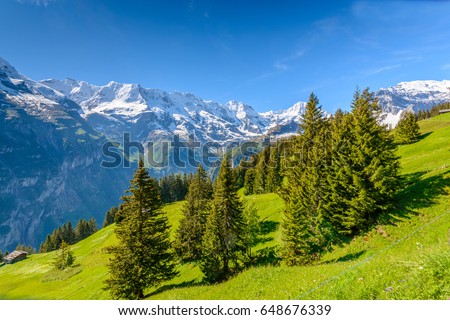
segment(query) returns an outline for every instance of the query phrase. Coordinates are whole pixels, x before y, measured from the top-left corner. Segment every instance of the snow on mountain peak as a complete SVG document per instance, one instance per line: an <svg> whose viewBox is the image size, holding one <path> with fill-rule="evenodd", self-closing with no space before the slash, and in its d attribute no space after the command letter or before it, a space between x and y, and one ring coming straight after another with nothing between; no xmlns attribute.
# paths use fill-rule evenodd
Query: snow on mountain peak
<svg viewBox="0 0 450 320"><path fill-rule="evenodd" d="M5 78L7 77L13 79L23 79L23 78L17 71L14 67L5 60L0 57L0 78Z"/></svg>
<svg viewBox="0 0 450 320"><path fill-rule="evenodd" d="M29 96L37 94L51 101L56 101L64 105L76 105L82 108L77 110L94 128L112 138L120 138L123 132L130 132L138 139L144 140L154 138L157 133L173 134L178 133L187 136L194 134L201 140L225 143L253 138L266 133L274 126L286 124L297 125L301 115L303 103L295 105L287 110L274 112L272 116L268 117L255 111L250 105L235 101L231 101L225 104L204 100L190 93L173 92L169 93L158 89L146 89L137 84L128 84L112 81L102 86L93 85L86 82L68 78L63 80L48 79L37 82L23 77L6 61L0 58L0 70L6 78L18 78ZM9 89L1 85L0 90L15 90L13 82Z"/></svg>
<svg viewBox="0 0 450 320"><path fill-rule="evenodd" d="M294 122L300 123L301 119L306 107L306 102L297 102L289 108L284 110L272 111L261 113L261 115L272 123L271 127L278 125L287 125Z"/></svg>
<svg viewBox="0 0 450 320"><path fill-rule="evenodd" d="M401 82L394 86L386 88L382 88L376 92L376 96L382 109L382 122L392 127L395 127L401 116L402 112L406 110L411 110L415 112L422 110L429 109L437 104L450 101L450 81L448 80L439 81L431 80L416 80L418 81L405 82Z"/></svg>
<svg viewBox="0 0 450 320"><path fill-rule="evenodd" d="M184 136L188 136L194 133L203 140L221 142L243 140L267 133L269 129L280 123L273 123L281 118L287 123L292 124L287 117L295 117L295 121L299 120L305 103L299 103L286 111L280 111L275 118L267 117L257 112L249 105L235 101L231 101L225 104L204 100L190 93L174 92L170 93L157 89L146 89L137 84L125 84L112 81L104 86L94 86L82 81L67 79L65 80L45 80L41 82L61 92L70 99L78 103L83 109L85 118L98 130L108 135L118 137L117 132L125 128L139 127L138 136L144 139L154 132L180 133ZM120 129L113 127L119 125Z"/></svg>

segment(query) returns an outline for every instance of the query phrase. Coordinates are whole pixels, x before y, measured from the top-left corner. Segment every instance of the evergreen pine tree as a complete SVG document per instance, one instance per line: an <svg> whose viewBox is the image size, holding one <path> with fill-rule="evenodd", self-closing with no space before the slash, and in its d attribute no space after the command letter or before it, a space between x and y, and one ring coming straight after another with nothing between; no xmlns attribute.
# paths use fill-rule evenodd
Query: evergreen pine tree
<svg viewBox="0 0 450 320"><path fill-rule="evenodd" d="M167 218L161 208L162 204L159 191L158 182L150 177L141 160L132 180L128 191L122 198L123 202L121 209L123 213L123 219L116 227L115 232L119 241L118 245L109 247L107 251L113 255L108 264L110 277L106 282L112 297L118 299L144 299L144 290L174 277L179 273L175 269L175 258L169 238L169 227Z"/></svg>
<svg viewBox="0 0 450 320"><path fill-rule="evenodd" d="M179 257L184 261L197 260L201 257L202 251L202 240L206 225L207 216L210 210L210 203L213 191L211 181L208 177L206 172L201 165L199 165L196 173L192 179L189 186L189 190L186 196L186 201L182 208L183 215L176 233L176 237L174 245L176 251Z"/></svg>
<svg viewBox="0 0 450 320"><path fill-rule="evenodd" d="M84 239L88 236L89 236L89 227L87 221L83 219L80 219L77 224L75 228L75 233L76 241L78 242Z"/></svg>
<svg viewBox="0 0 450 320"><path fill-rule="evenodd" d="M212 203L212 209L207 221L205 233L203 240L203 246L202 259L200 268L204 274L207 281L216 282L224 280L232 273L237 271L241 268L244 261L246 249L244 236L245 224L242 212L243 211L242 204L237 194L236 185L231 166L231 161L228 156L224 156L214 188L214 197Z"/></svg>
<svg viewBox="0 0 450 320"><path fill-rule="evenodd" d="M352 199L351 208L360 212L360 223L356 224L364 227L373 222L378 216L378 214L389 207L397 190L399 178L398 177L399 165L398 158L395 153L396 149L393 139L389 131L383 126L378 123L377 119L381 110L373 93L366 89L360 94L357 92L352 106L353 124L353 166L354 175L353 180L357 190L357 197Z"/></svg>
<svg viewBox="0 0 450 320"><path fill-rule="evenodd" d="M29 254L35 254L36 252L36 250L30 245L19 244L17 245L15 250L22 251L24 251L28 253Z"/></svg>
<svg viewBox="0 0 450 320"><path fill-rule="evenodd" d="M365 88L363 92L357 91L352 102L352 112L344 122L338 140L347 141L346 145L335 148L333 154L332 174L333 178L330 184L333 189L333 198L329 200L329 208L333 212L332 219L340 233L349 234L355 234L371 225L378 217L380 213L389 207L398 187L398 177L399 163L395 153L396 147L389 131L377 121L380 110L377 101L369 90Z"/></svg>
<svg viewBox="0 0 450 320"><path fill-rule="evenodd" d="M238 189L244 187L245 177L246 172L247 168L245 166L245 160L241 160L239 164L239 165L234 168L234 175L236 179L236 184Z"/></svg>
<svg viewBox="0 0 450 320"><path fill-rule="evenodd" d="M280 173L280 157L279 152L278 145L270 147L270 151L269 160L267 164L267 173L265 186L265 190L267 193L276 192L280 185L282 179Z"/></svg>
<svg viewBox="0 0 450 320"><path fill-rule="evenodd" d="M60 246L62 241L61 232L61 228L57 228L59 229L54 229L54 230L51 236L51 240L50 242L52 245L50 251L57 250Z"/></svg>
<svg viewBox="0 0 450 320"><path fill-rule="evenodd" d="M250 195L254 193L254 187L256 172L254 168L250 168L246 170L244 181L244 191L245 195Z"/></svg>
<svg viewBox="0 0 450 320"><path fill-rule="evenodd" d="M420 134L419 130L420 130L415 114L411 111L405 111L402 115L400 120L397 125L395 132L396 138L396 142L400 144L408 144L416 142L419 138Z"/></svg>
<svg viewBox="0 0 450 320"><path fill-rule="evenodd" d="M293 155L290 160L289 167L285 172L288 182L281 190L281 195L285 202L285 211L282 225L283 229L283 256L288 265L305 264L319 258L321 254L329 249L333 236L333 231L325 205L330 191L327 182L328 168L330 161L328 142L329 137L326 123L317 97L311 93L300 128L302 134L292 142L291 146Z"/></svg>
<svg viewBox="0 0 450 320"><path fill-rule="evenodd" d="M56 255L53 264L56 269L62 270L72 266L74 264L75 258L75 257L68 243L63 240L62 241L59 250Z"/></svg>
<svg viewBox="0 0 450 320"><path fill-rule="evenodd" d="M95 218L90 218L88 222L88 236L89 236L97 232L98 230L97 222L96 222Z"/></svg>
<svg viewBox="0 0 450 320"><path fill-rule="evenodd" d="M75 243L76 239L75 231L74 230L70 221L68 223L63 225L62 229L62 233L61 236L64 241L69 244L71 244Z"/></svg>
<svg viewBox="0 0 450 320"><path fill-rule="evenodd" d="M250 260L253 260L252 253L252 247L258 244L258 242L260 239L260 234L261 230L260 225L260 217L258 213L257 209L253 202L246 202L243 204L244 210L243 208L244 226L245 226L244 233L244 238L245 246L247 249L247 254Z"/></svg>
<svg viewBox="0 0 450 320"><path fill-rule="evenodd" d="M53 250L54 246L53 242L52 244L52 239L50 234L47 234L46 239L41 245L39 251L41 253L49 252Z"/></svg>
<svg viewBox="0 0 450 320"><path fill-rule="evenodd" d="M330 187L331 191L328 195L326 203L326 208L330 214L330 219L335 230L339 233L345 235L351 234L355 225L355 216L349 214L349 202L353 195L356 194L353 184L352 161L353 150L352 145L352 126L353 119L351 114L345 113L339 109L335 114L330 125L332 133L330 141L331 145L331 149L332 161L329 168L329 173L327 181Z"/></svg>
<svg viewBox="0 0 450 320"><path fill-rule="evenodd" d="M115 222L115 218L118 211L118 207L116 206L114 206L108 210L105 216L103 223L102 228L104 228L114 223Z"/></svg>
<svg viewBox="0 0 450 320"><path fill-rule="evenodd" d="M271 148L267 147L260 152L259 159L255 169L255 178L254 182L253 191L256 194L263 194L267 192L266 190L267 186L266 185L268 173L268 166L270 154L270 149Z"/></svg>

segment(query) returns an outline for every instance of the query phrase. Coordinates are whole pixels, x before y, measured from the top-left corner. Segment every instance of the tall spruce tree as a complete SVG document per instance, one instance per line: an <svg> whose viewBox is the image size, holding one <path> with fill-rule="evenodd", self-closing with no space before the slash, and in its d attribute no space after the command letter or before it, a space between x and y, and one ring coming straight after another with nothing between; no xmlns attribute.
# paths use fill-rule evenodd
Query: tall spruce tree
<svg viewBox="0 0 450 320"><path fill-rule="evenodd" d="M104 228L114 223L115 222L115 218L118 211L119 210L117 206L114 206L108 210L105 216L103 223L102 228Z"/></svg>
<svg viewBox="0 0 450 320"><path fill-rule="evenodd" d="M161 208L162 204L157 181L150 177L141 160L132 180L129 189L122 198L123 202L121 206L123 220L116 227L115 232L119 241L118 245L109 247L107 251L113 255L108 264L110 277L106 282L112 297L118 299L144 299L144 290L174 277L179 273L175 269L175 257L169 237L169 227L167 218Z"/></svg>
<svg viewBox="0 0 450 320"><path fill-rule="evenodd" d="M211 201L213 192L212 183L203 167L199 165L196 172L189 185L189 190L186 196L186 201L182 208L183 217L177 230L174 246L178 256L184 261L200 260L202 253L202 241L205 230L207 217L209 213L211 205Z"/></svg>
<svg viewBox="0 0 450 320"><path fill-rule="evenodd" d="M245 225L243 214L243 206L237 194L237 189L231 166L231 161L229 157L225 156L222 162L214 187L214 197L212 203L212 209L207 221L205 233L203 240L203 247L202 258L200 267L207 281L216 282L224 280L231 274L239 270L243 265L245 257L246 248L244 235Z"/></svg>
<svg viewBox="0 0 450 320"><path fill-rule="evenodd" d="M329 210L333 212L332 217L333 222L341 233L353 235L363 230L375 222L381 212L389 208L398 186L399 161L395 153L396 149L392 136L386 127L379 124L377 120L379 115L380 109L373 93L366 89L361 92L357 90L354 96L351 114L345 117L339 128L340 132L336 134L333 144L341 140L341 147L334 146L331 185L333 189L333 199L329 199Z"/></svg>
<svg viewBox="0 0 450 320"><path fill-rule="evenodd" d="M256 172L254 168L250 168L246 170L244 181L244 191L245 195L249 195L254 194L254 187Z"/></svg>
<svg viewBox="0 0 450 320"><path fill-rule="evenodd" d="M400 121L399 121L395 130L395 134L396 142L400 144L408 144L416 142L419 138L420 134L419 130L420 130L419 126L417 122L417 118L415 114L411 111L407 111L402 114Z"/></svg>
<svg viewBox="0 0 450 320"><path fill-rule="evenodd" d="M257 208L253 202L244 202L243 207L244 205L243 214L245 224L244 233L244 237L245 245L247 249L247 254L251 262L252 258L253 260L252 253L252 247L256 245L260 239L261 228L260 223L260 217Z"/></svg>
<svg viewBox="0 0 450 320"><path fill-rule="evenodd" d="M266 190L267 186L268 167L270 155L270 149L271 148L267 147L260 152L258 162L255 168L255 178L254 182L253 191L256 194L263 194L267 192Z"/></svg>
<svg viewBox="0 0 450 320"><path fill-rule="evenodd" d="M270 147L269 156L269 160L267 164L267 173L265 187L265 192L269 193L276 192L279 187L281 183L282 179L280 172L280 159L279 148L278 144Z"/></svg>
<svg viewBox="0 0 450 320"><path fill-rule="evenodd" d="M62 230L61 236L64 241L68 243L66 244L72 244L76 242L76 237L75 232L70 221L68 223L63 225Z"/></svg>
<svg viewBox="0 0 450 320"><path fill-rule="evenodd" d="M328 169L330 158L328 142L329 136L325 119L317 98L314 94L311 94L300 126L301 134L290 146L292 154L290 158L289 168L284 171L288 181L281 190L281 195L285 202L285 208L283 222L283 244L282 255L288 265L306 264L319 258L321 254L329 249L333 236L333 232L328 213L325 209L326 200L330 191L327 182Z"/></svg>
<svg viewBox="0 0 450 320"><path fill-rule="evenodd" d="M329 173L327 180L331 190L326 201L326 208L329 213L332 224L337 233L345 235L351 234L355 224L355 215L348 215L349 201L355 193L355 187L353 186L352 159L353 154L352 139L352 126L353 119L351 114L343 112L339 109L335 114L331 122L331 128L332 132L330 141L331 145L331 149L332 161L329 168Z"/></svg>

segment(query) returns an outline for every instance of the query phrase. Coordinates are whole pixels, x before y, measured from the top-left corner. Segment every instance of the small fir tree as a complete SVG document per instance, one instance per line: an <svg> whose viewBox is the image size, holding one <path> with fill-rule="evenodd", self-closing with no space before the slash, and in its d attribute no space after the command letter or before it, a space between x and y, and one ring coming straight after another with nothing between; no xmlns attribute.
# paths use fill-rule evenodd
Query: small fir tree
<svg viewBox="0 0 450 320"><path fill-rule="evenodd" d="M254 182L253 191L256 194L262 194L266 193L268 172L268 167L270 155L270 148L266 147L262 151L259 156L258 162L255 169L255 178Z"/></svg>
<svg viewBox="0 0 450 320"><path fill-rule="evenodd" d="M267 193L276 192L281 184L282 179L280 172L280 157L279 152L278 145L270 147L270 153L269 160L267 165L267 169L266 184L265 183Z"/></svg>
<svg viewBox="0 0 450 320"><path fill-rule="evenodd" d="M300 126L301 134L298 138L294 139L291 145L291 155L288 169L284 171L288 181L281 191L281 195L285 203L285 210L282 224L283 230L283 242L282 255L288 265L306 264L318 259L320 255L328 250L334 237L333 230L325 204L330 191L327 182L328 169L330 158L328 142L329 136L327 128L327 124L316 96L311 94Z"/></svg>
<svg viewBox="0 0 450 320"><path fill-rule="evenodd" d="M215 183L211 214L208 216L205 233L203 240L203 250L201 263L200 267L205 276L205 279L210 282L216 282L224 280L230 275L240 270L243 265L245 258L246 247L244 235L245 224L242 204L237 194L236 185L231 166L231 161L227 155L223 160Z"/></svg>
<svg viewBox="0 0 450 320"><path fill-rule="evenodd" d="M115 218L118 211L118 207L116 206L114 206L108 210L105 216L103 223L102 228L104 228L114 223L115 222Z"/></svg>
<svg viewBox="0 0 450 320"><path fill-rule="evenodd" d="M415 114L411 111L405 111L402 115L400 120L396 127L395 134L396 142L400 144L409 144L418 141L420 134L419 130L420 130L419 126L417 122L417 118Z"/></svg>
<svg viewBox="0 0 450 320"><path fill-rule="evenodd" d="M109 247L107 251L113 255L108 264L110 277L106 282L112 297L116 299L143 299L145 290L150 287L156 286L163 282L174 278L178 273L175 266L175 257L169 237L169 227L167 217L161 209L162 203L160 197L158 182L150 177L141 160L132 180L129 189L122 198L123 202L121 208L123 219L116 227L115 232L119 242L116 246Z"/></svg>
<svg viewBox="0 0 450 320"><path fill-rule="evenodd" d="M54 260L53 264L56 269L63 270L69 267L73 266L73 265L75 261L75 257L68 243L63 240L61 243L60 248Z"/></svg>
<svg viewBox="0 0 450 320"><path fill-rule="evenodd" d="M250 168L246 170L244 181L244 191L245 195L249 195L254 194L254 186L256 173L254 168Z"/></svg>
<svg viewBox="0 0 450 320"><path fill-rule="evenodd" d="M186 201L182 208L183 215L176 233L176 237L174 245L177 254L182 261L190 261L200 259L202 254L202 241L206 226L206 222L210 209L210 204L213 192L212 183L203 167L200 164L189 186L189 190L186 196Z"/></svg>
<svg viewBox="0 0 450 320"><path fill-rule="evenodd" d="M247 254L251 262L253 258L252 255L252 247L258 244L258 242L260 239L261 228L260 227L260 217L258 213L257 209L253 202L244 202L243 207L244 207L243 211L244 223L245 228L244 231L244 241L247 248Z"/></svg>

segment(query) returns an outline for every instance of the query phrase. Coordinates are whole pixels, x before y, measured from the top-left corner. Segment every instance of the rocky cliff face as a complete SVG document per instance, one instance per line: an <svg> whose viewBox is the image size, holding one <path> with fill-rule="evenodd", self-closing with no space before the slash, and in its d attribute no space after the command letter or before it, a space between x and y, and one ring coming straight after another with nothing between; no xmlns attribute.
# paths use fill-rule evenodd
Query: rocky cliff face
<svg viewBox="0 0 450 320"><path fill-rule="evenodd" d="M149 141L155 144L153 159L159 162L168 152L172 156L168 164L150 170L156 176L179 171L192 171L203 155L212 153L201 148L206 142L216 148L254 138L269 132L287 134L296 132L303 105L297 105L285 112L259 114L249 105L233 101L223 105L215 102L203 100L189 93L169 93L155 89L145 89L138 85L111 82L105 86L94 86L82 81L70 80L48 80L37 82L21 75L9 64L0 57L0 248L11 250L19 243L30 244L36 247L53 228L70 220L75 223L79 218L95 217L100 224L105 212L113 205L117 204L132 175L133 168L123 168L125 159L123 155L118 167L105 168L101 165L105 157L102 148L108 140L117 141L122 149L126 132L131 142L139 142L146 146ZM177 150L171 145L169 151L164 149L164 140L173 143L175 135L179 134L183 148ZM193 134L200 147L195 152L190 149ZM176 156L187 161L185 168L174 163ZM130 153L131 158L137 155Z"/></svg>
<svg viewBox="0 0 450 320"><path fill-rule="evenodd" d="M450 81L448 80L439 81L429 80L421 81L402 82L392 87L386 88L381 88L376 94L383 111L384 123L389 125L394 128L400 119L402 112L409 110L416 111L429 109L437 104L450 101Z"/></svg>
<svg viewBox="0 0 450 320"><path fill-rule="evenodd" d="M4 60L0 60L0 248L10 250L19 243L31 244L37 247L45 235L58 225L69 220L75 221L82 217L86 218L94 216L101 224L105 211L117 202L127 184L127 180L131 172L120 169L104 169L100 166L102 159L101 148L106 139L89 125L80 115L81 107L63 95L49 88L36 83L22 76Z"/></svg>

